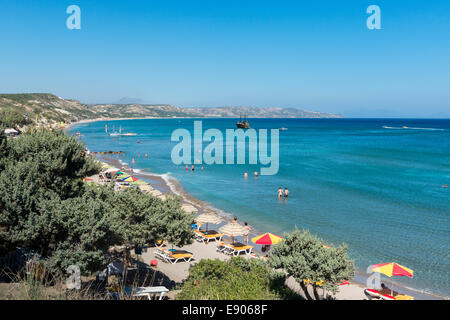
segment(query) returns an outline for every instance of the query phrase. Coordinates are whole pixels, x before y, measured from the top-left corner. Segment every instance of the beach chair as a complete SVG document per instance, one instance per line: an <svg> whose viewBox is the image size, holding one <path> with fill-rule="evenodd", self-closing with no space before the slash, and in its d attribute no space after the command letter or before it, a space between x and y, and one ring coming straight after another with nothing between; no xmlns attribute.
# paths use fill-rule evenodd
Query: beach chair
<svg viewBox="0 0 450 320"><path fill-rule="evenodd" d="M215 232L216 233L212 233L206 234L200 231L195 229L195 237L197 241L202 242L206 244L213 240L216 241L221 241L223 236L224 236L223 234Z"/></svg>
<svg viewBox="0 0 450 320"><path fill-rule="evenodd" d="M174 264L181 260L185 262L189 262L192 260L193 256L192 254L185 251L180 252L180 251L171 252L171 251L162 248L158 248L155 252L156 257L160 257L163 261Z"/></svg>
<svg viewBox="0 0 450 320"><path fill-rule="evenodd" d="M374 289L371 289L367 288L363 290L366 296L369 300L376 299L380 299L381 295L382 294L378 291Z"/></svg>
<svg viewBox="0 0 450 320"><path fill-rule="evenodd" d="M162 286L152 287L134 287L126 286L123 290L123 296L141 297L143 296L148 298L150 300L152 299L152 295L159 295L159 300L162 300L164 294L170 291L166 287ZM120 299L120 294L116 293L116 294L111 296L117 299Z"/></svg>
<svg viewBox="0 0 450 320"><path fill-rule="evenodd" d="M157 287L138 287L133 290L132 295L134 297L146 296L150 301L152 296L153 295L159 295L159 300L162 300L164 294L170 291L166 287L162 286L159 286Z"/></svg>
<svg viewBox="0 0 450 320"><path fill-rule="evenodd" d="M254 246L239 244L238 246L235 242L235 244L226 244L223 242L221 242L218 247L218 251L222 252L226 254L237 256L240 255L243 251L246 255L250 255L252 251L253 247Z"/></svg>

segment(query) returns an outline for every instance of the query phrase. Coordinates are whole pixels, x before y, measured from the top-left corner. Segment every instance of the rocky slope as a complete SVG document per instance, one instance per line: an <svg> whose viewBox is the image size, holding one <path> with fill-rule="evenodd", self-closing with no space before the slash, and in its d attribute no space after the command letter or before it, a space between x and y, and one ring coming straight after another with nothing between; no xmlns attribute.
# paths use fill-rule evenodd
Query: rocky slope
<svg viewBox="0 0 450 320"><path fill-rule="evenodd" d="M164 117L220 117L239 118L240 114L246 114L248 118L340 118L340 115L301 110L293 108L278 108L234 107L204 108L198 107L182 108L170 105L126 104L104 104L88 105L75 100L63 99L52 94L40 93L33 93L29 94L0 94L0 109L14 109L28 115L33 120L45 124L64 122L73 122L88 119L131 118Z"/></svg>

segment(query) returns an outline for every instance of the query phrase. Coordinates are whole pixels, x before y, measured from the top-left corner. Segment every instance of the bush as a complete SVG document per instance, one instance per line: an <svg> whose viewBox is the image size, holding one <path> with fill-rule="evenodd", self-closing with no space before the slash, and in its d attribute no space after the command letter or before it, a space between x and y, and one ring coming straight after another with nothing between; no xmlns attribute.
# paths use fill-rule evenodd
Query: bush
<svg viewBox="0 0 450 320"><path fill-rule="evenodd" d="M109 261L108 248L114 245L122 245L133 247L153 244L155 240L162 238L176 245L182 245L190 242L193 236L190 224L193 218L182 211L178 200L172 199L165 201L133 189L115 193L112 186L89 185L83 182L83 178L99 172L99 166L92 158L84 156L84 145L77 143L75 138L66 136L60 131L41 130L8 140L0 133L0 256L21 247L34 250L45 258L45 264L51 273L62 274L69 265L78 265L83 275L103 269Z"/></svg>
<svg viewBox="0 0 450 320"><path fill-rule="evenodd" d="M176 299L185 300L273 300L292 298L300 298L284 285L285 278L284 274L273 271L264 261L256 259L246 259L239 257L234 257L227 261L222 261L218 259L212 260L202 260L190 268L189 276L184 283L182 287L182 291L176 296Z"/></svg>
<svg viewBox="0 0 450 320"><path fill-rule="evenodd" d="M29 122L22 113L19 112L14 110L0 110L0 126L4 126L8 128L12 128L29 124Z"/></svg>
<svg viewBox="0 0 450 320"><path fill-rule="evenodd" d="M354 275L354 262L348 259L346 244L338 247L324 247L323 240L311 234L307 231L300 232L296 229L294 232L285 234L285 239L281 242L273 247L270 255L269 262L272 267L283 269L299 283L305 292L303 280L309 280L313 283L317 282L324 281L324 288L334 293L338 292L339 283L345 280L351 279Z"/></svg>

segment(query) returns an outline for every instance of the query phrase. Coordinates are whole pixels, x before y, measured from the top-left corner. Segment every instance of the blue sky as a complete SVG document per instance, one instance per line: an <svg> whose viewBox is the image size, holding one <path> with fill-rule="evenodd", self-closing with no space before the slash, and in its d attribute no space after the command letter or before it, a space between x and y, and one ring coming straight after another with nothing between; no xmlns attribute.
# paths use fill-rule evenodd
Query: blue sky
<svg viewBox="0 0 450 320"><path fill-rule="evenodd" d="M361 1L357 0L333 1L192 0L176 1L68 1L58 0L50 1L0 0L0 93L30 92L49 92L65 98L74 98L86 103L116 102L123 97L138 98L147 103L167 103L179 106L206 106L250 105L263 107L279 106L338 113L354 117L450 117L450 1ZM81 30L66 29L66 8L73 3L81 7ZM381 30L369 30L366 26L366 9L371 3L381 7Z"/></svg>

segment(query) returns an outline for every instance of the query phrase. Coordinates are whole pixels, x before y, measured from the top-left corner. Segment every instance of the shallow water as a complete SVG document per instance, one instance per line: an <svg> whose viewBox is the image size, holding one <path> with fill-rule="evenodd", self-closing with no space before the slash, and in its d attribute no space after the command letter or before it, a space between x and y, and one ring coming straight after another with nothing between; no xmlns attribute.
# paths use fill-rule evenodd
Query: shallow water
<svg viewBox="0 0 450 320"><path fill-rule="evenodd" d="M449 280L450 276L449 253L450 222L450 120L382 119L250 119L252 128L289 128L280 132L280 168L277 175L254 178L251 173L261 167L257 165L204 165L204 171L197 163L194 172L185 170L185 165L174 165L171 160L171 150L178 143L170 141L172 131L178 128L187 128L192 134L194 119L148 119L98 122L72 127L71 132L79 131L91 151L123 150L127 153L118 159L130 166L134 157L136 169L163 174L168 173L179 181L187 192L232 215L237 215L240 221L247 221L258 230L282 234L296 227L308 229L330 243L347 243L350 257L355 260L356 266L364 272L370 264L395 261L415 270L414 279L396 277L395 281L407 286L450 297ZM225 129L235 127L236 119L202 119L203 129L216 128L225 133ZM137 136L113 138L105 134L105 123L110 131L121 128L123 132L133 131ZM289 188L290 196L287 202L277 200L276 191L279 186ZM249 177L246 181L242 174L249 171ZM449 188L442 188L445 183Z"/></svg>

